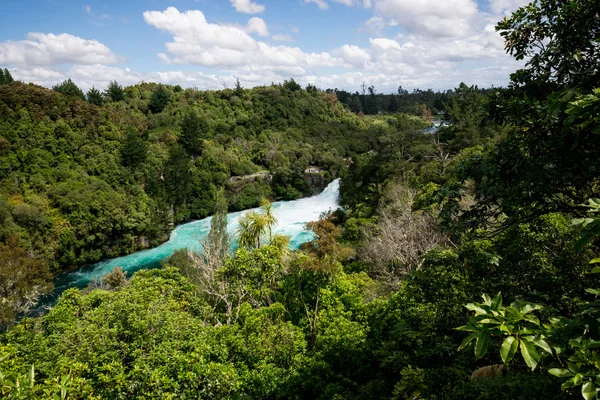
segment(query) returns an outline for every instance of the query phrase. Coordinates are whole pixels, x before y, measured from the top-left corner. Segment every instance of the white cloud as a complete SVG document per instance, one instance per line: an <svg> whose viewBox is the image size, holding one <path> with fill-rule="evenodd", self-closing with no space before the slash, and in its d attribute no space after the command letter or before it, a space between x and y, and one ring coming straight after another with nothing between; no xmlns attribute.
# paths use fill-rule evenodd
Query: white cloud
<svg viewBox="0 0 600 400"><path fill-rule="evenodd" d="M354 45L343 45L338 51L341 57L350 64L356 66L362 66L363 64L371 59L371 57L368 52Z"/></svg>
<svg viewBox="0 0 600 400"><path fill-rule="evenodd" d="M477 3L473 0L447 0L443 1L435 0L375 0L374 8L378 16L394 20L411 34L436 37L456 37L463 36L469 33L473 22L478 15Z"/></svg>
<svg viewBox="0 0 600 400"><path fill-rule="evenodd" d="M269 32L266 24L264 20L260 18L254 17L249 20L249 21L245 31L250 34L255 33L259 35L260 36L269 36Z"/></svg>
<svg viewBox="0 0 600 400"><path fill-rule="evenodd" d="M84 8L85 12L91 15L92 13L91 6L87 5Z"/></svg>
<svg viewBox="0 0 600 400"><path fill-rule="evenodd" d="M329 7L328 3L324 0L304 0L305 3L313 3L315 4L322 10L328 9Z"/></svg>
<svg viewBox="0 0 600 400"><path fill-rule="evenodd" d="M288 42L293 41L293 38L291 36L282 34L276 34L272 36L272 39L276 41Z"/></svg>
<svg viewBox="0 0 600 400"><path fill-rule="evenodd" d="M250 14L254 14L261 13L265 10L265 6L255 3L250 0L230 0L234 8L239 12Z"/></svg>
<svg viewBox="0 0 600 400"><path fill-rule="evenodd" d="M27 39L22 41L7 41L0 43L0 64L16 66L47 66L61 64L109 64L117 62L117 58L107 46L95 40L87 40L80 37L64 33L59 35L31 32L26 35Z"/></svg>
<svg viewBox="0 0 600 400"><path fill-rule="evenodd" d="M259 36L268 37L270 32L264 19L252 17L245 26L228 23L210 23L200 10L181 12L172 7L162 11L148 11L143 14L146 23L169 34L165 50L156 54L166 71L141 73L125 68L110 67L105 64L116 63L118 58L104 45L96 41L82 39L72 35L30 34L21 42L7 41L0 44L0 64L10 65L14 78L50 86L69 77L85 90L93 85L102 89L114 78L124 86L146 80L204 89L220 89L233 86L237 77L245 88L279 82L292 77L301 84L313 83L322 88L335 87L352 91L359 90L362 82L375 86L380 93L395 91L396 87L445 89L457 86L461 81L482 86L506 85L510 73L523 65L505 54L503 39L495 32L494 25L508 11L517 7L526 0L490 0L485 7L494 15L479 10L474 0L449 0L443 4L433 0L303 0L324 8L339 3L348 6L373 7L361 32L369 32L370 37L367 43L360 46L350 42L337 48L311 53L285 43L293 39L287 33L292 32L300 38L297 28L271 25L271 41L260 41ZM177 70L177 64L200 65L201 71Z"/></svg>
<svg viewBox="0 0 600 400"><path fill-rule="evenodd" d="M256 40L241 28L236 26L208 23L203 13L198 10L193 10L182 13L172 6L164 11L148 11L143 13L145 22L173 35L173 40L165 44L167 51L174 63L199 65L215 67L230 67L248 65L277 66L326 67L344 66L344 61L325 52L319 53L305 53L299 47L275 46Z"/></svg>

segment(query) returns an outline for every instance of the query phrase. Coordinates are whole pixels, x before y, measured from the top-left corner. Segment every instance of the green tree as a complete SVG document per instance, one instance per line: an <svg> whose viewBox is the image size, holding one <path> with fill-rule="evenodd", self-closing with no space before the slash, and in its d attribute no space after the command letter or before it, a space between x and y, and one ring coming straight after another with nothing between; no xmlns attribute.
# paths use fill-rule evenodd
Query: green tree
<svg viewBox="0 0 600 400"><path fill-rule="evenodd" d="M457 151L463 148L470 147L479 144L484 136L484 118L487 116L485 107L486 99L477 86L470 87L462 83L455 90L456 95L451 98L449 102L445 105L446 119L451 121L451 126L440 133L441 139L450 143L452 151Z"/></svg>
<svg viewBox="0 0 600 400"><path fill-rule="evenodd" d="M295 92L303 89L302 88L293 78L292 78L288 79L290 80L285 80L283 84L283 86L284 88L290 90L288 91Z"/></svg>
<svg viewBox="0 0 600 400"><path fill-rule="evenodd" d="M600 62L600 53L598 49L598 32L600 25L598 18L598 5L595 1L581 0L567 2L559 0L541 0L529 4L521 8L497 24L496 29L504 38L506 50L518 60L527 59L525 68L516 72L511 77L515 85L535 86L540 85L564 85L588 90L597 87L600 76L600 72L597 67Z"/></svg>
<svg viewBox="0 0 600 400"><path fill-rule="evenodd" d="M262 200L261 211L254 211L245 213L239 220L239 228L237 232L237 236L239 245L250 249L259 248L267 241L271 241L273 237L272 228L277 224L277 220L272 211L272 204L266 200Z"/></svg>
<svg viewBox="0 0 600 400"><path fill-rule="evenodd" d="M237 96L241 98L244 94L244 89L241 84L239 78L238 79L237 77L235 86L234 88L234 92Z"/></svg>
<svg viewBox="0 0 600 400"><path fill-rule="evenodd" d="M351 111L358 114L358 113L362 112L362 105L358 96L352 96L349 105L349 107Z"/></svg>
<svg viewBox="0 0 600 400"><path fill-rule="evenodd" d="M70 78L52 87L53 90L62 94L67 97L76 98L83 100L85 100L85 96L82 90L70 79Z"/></svg>
<svg viewBox="0 0 600 400"><path fill-rule="evenodd" d="M148 105L150 111L155 114L162 112L163 110L171 100L171 94L169 90L163 85L159 84L155 91L153 92L152 96Z"/></svg>
<svg viewBox="0 0 600 400"><path fill-rule="evenodd" d="M166 189L169 199L176 204L182 204L187 200L190 192L190 187L192 179L190 157L182 146L173 146L169 151L169 156L164 175Z"/></svg>
<svg viewBox="0 0 600 400"><path fill-rule="evenodd" d="M117 81L111 81L108 86L104 93L105 97L110 101L116 102L125 100L125 96L124 91L121 85L119 85Z"/></svg>
<svg viewBox="0 0 600 400"><path fill-rule="evenodd" d="M88 91L86 95L87 99L88 102L97 106L102 106L104 102L104 99L101 92L97 89L93 87L88 90Z"/></svg>
<svg viewBox="0 0 600 400"><path fill-rule="evenodd" d="M1 69L0 67L0 84L9 84L14 81L14 80L10 72L7 68Z"/></svg>
<svg viewBox="0 0 600 400"><path fill-rule="evenodd" d="M494 226L498 229L551 212L583 214L581 205L586 199L600 196L600 188L595 184L600 176L600 168L597 161L600 156L600 139L595 121L600 112L600 102L594 100L598 95L591 89L597 85L598 70L597 32L600 28L596 2L588 1L565 2L554 0L546 0L526 5L497 25L497 30L506 38L506 50L519 59L527 58L526 67L511 76L512 83L507 90L496 90L490 97L489 107L492 116L509 127L497 145L487 151L473 151L459 159L454 182L443 190L453 198L444 207L442 215L451 227L461 231L466 227ZM461 183L471 181L477 204L467 210L459 204L469 190Z"/></svg>
<svg viewBox="0 0 600 400"><path fill-rule="evenodd" d="M203 145L204 143L203 138L206 134L207 125L194 109L189 109L185 114L180 125L181 130L181 134L178 141L191 155L198 155L202 153Z"/></svg>
<svg viewBox="0 0 600 400"><path fill-rule="evenodd" d="M227 229L227 217L228 205L224 190L223 188L219 188L215 193L215 211L211 221L211 225L209 233L207 237L207 244L211 249L211 253L213 253L223 264L230 250L230 238Z"/></svg>
<svg viewBox="0 0 600 400"><path fill-rule="evenodd" d="M130 166L134 167L139 165L145 161L148 148L145 142L132 127L130 128L125 136L120 150L123 163L126 166Z"/></svg>

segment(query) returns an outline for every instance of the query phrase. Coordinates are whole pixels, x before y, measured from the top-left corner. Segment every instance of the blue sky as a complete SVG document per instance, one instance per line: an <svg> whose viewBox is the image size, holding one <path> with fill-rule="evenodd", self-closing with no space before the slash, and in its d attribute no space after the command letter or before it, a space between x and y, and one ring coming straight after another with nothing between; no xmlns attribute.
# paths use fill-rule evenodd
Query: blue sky
<svg viewBox="0 0 600 400"><path fill-rule="evenodd" d="M85 89L94 86L102 88L113 78L125 85L145 80L209 89L231 87L237 78L247 87L278 82L291 77L304 84L313 83L322 88L335 87L352 91L358 91L362 82L375 86L378 92L392 92L400 85L409 89L418 88L449 89L462 82L484 86L507 84L510 73L521 66L504 53L502 40L493 30L494 23L527 1L523 0L299 0L140 0L133 1L6 0L0 18L0 67L8 67L16 78L49 86L69 77Z"/></svg>

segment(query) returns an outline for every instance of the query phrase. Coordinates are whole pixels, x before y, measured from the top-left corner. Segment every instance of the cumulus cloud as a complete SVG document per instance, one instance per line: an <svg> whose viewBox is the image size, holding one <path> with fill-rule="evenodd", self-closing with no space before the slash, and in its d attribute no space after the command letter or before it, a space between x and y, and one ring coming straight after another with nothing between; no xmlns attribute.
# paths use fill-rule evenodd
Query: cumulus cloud
<svg viewBox="0 0 600 400"><path fill-rule="evenodd" d="M253 39L244 29L236 26L209 23L202 12L198 10L192 10L182 13L174 7L170 7L164 11L146 11L143 15L146 23L173 35L173 40L165 44L167 51L174 63L183 64L191 64L215 67L229 67L253 64L267 66L333 67L344 65L344 61L326 52L318 53L305 53L299 47L275 46Z"/></svg>
<svg viewBox="0 0 600 400"><path fill-rule="evenodd" d="M0 63L11 67L14 78L50 86L70 77L85 90L93 85L101 89L114 79L127 86L145 80L205 89L221 89L225 86L233 87L237 77L246 88L292 78L303 85L311 83L323 88L336 88L357 91L363 82L374 85L380 93L394 91L398 86L443 89L454 87L462 81L483 86L506 84L510 73L523 65L505 54L503 40L495 31L494 26L503 14L521 5L527 0L489 0L483 13L473 0L452 0L442 3L432 0L303 0L324 8L339 3L348 6L372 7L365 12L366 41L359 46L350 42L336 48L324 48L322 52L306 52L301 48L284 43L292 40L287 31L299 34L298 28L271 26L278 33L271 36L271 42L259 39L271 35L264 19L252 17L245 26L228 23L209 22L200 10L181 12L173 7L160 11L148 11L143 14L145 23L169 34L164 51L156 54L166 72L140 72L108 65L117 62L117 57L102 43L66 34L61 35L30 33L24 41L8 41L0 43ZM177 70L179 63L199 66L201 71Z"/></svg>
<svg viewBox="0 0 600 400"><path fill-rule="evenodd" d="M255 3L250 0L230 0L234 8L239 12L250 14L254 14L261 13L265 10L265 6Z"/></svg>
<svg viewBox="0 0 600 400"><path fill-rule="evenodd" d="M117 58L107 46L95 40L87 40L80 37L64 33L60 35L31 32L26 35L27 40L19 41L7 41L0 43L0 64L16 66L48 66L60 64L109 64L117 62Z"/></svg>
<svg viewBox="0 0 600 400"><path fill-rule="evenodd" d="M250 34L255 33L259 35L260 36L269 36L269 32L266 24L264 20L260 18L254 17L249 20L249 21L245 31Z"/></svg>
<svg viewBox="0 0 600 400"><path fill-rule="evenodd" d="M478 12L477 3L473 0L446 0L441 2L437 0L376 0L374 5L376 13L380 16L394 20L410 33L426 36L441 37L455 37L468 34L472 25L472 21L477 18Z"/></svg>
<svg viewBox="0 0 600 400"><path fill-rule="evenodd" d="M371 59L371 57L368 52L354 45L344 45L338 51L341 57L347 62L352 65L357 66L362 66L363 64Z"/></svg>

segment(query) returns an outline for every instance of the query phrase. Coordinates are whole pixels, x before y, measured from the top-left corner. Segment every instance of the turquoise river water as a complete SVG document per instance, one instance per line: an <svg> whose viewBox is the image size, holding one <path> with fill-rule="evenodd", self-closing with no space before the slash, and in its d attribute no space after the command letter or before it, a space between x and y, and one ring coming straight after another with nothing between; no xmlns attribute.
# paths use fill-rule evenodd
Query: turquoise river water
<svg viewBox="0 0 600 400"><path fill-rule="evenodd" d="M58 276L54 283L55 287L53 293L47 296L40 302L43 307L53 304L63 291L71 287L86 288L92 281L99 279L116 267L122 267L129 276L134 272L139 270L159 267L161 261L170 256L177 250L184 248L201 250L200 240L207 235L210 228L211 217L177 226L172 232L168 241L154 248L137 252L126 256L110 259L69 272ZM273 232L289 236L291 241L290 246L295 249L312 238L312 233L306 230L304 225L308 222L318 220L321 213L339 208L339 180L334 180L318 195L293 201L273 203L273 210L278 222ZM238 218L249 210L228 214L228 231L232 236L238 228Z"/></svg>

